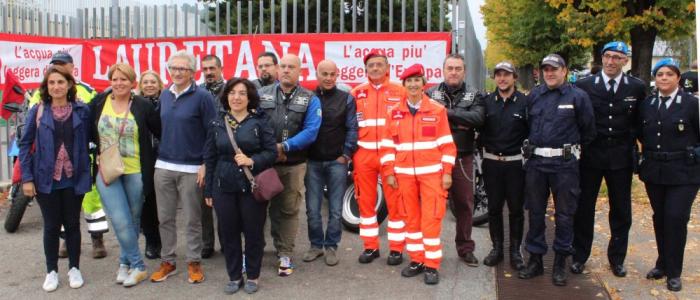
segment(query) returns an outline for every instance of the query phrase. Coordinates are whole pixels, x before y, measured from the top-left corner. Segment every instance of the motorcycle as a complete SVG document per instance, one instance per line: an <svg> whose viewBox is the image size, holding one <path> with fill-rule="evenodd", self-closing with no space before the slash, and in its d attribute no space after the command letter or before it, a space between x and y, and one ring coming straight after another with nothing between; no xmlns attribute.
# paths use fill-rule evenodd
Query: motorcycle
<svg viewBox="0 0 700 300"><path fill-rule="evenodd" d="M16 84L12 89L16 94L24 95L25 100L23 104L15 103L7 103L3 105L4 109L12 113L11 119L14 119L13 131L10 136L11 142L8 151L8 156L13 158L13 167L12 182L8 194L8 200L10 207L5 219L4 228L9 233L13 233L17 231L27 207L31 205L33 198L24 195L22 189L21 174L19 160L19 151L18 142L21 138L24 126L25 116L27 109L27 105L30 95Z"/></svg>
<svg viewBox="0 0 700 300"><path fill-rule="evenodd" d="M478 151L474 156L474 171L471 177L475 179L473 181L474 199L474 208L472 222L472 226L477 226L482 225L488 222L488 200L482 175L481 164L482 159ZM355 187L352 176L352 164L349 168L347 180L347 188L344 194L343 200L341 220L345 229L352 232L358 232L360 220L359 209L355 195ZM388 215L386 204L383 194L381 179L379 177L377 187L377 198L375 210L377 211L377 221L380 225ZM447 197L448 205L452 214L456 217L457 212L451 197Z"/></svg>

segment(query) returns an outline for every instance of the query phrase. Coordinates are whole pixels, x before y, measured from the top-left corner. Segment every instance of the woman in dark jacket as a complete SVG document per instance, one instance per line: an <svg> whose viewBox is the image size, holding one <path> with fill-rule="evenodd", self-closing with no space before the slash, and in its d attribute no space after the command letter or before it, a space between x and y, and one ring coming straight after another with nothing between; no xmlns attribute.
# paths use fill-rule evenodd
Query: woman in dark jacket
<svg viewBox="0 0 700 300"><path fill-rule="evenodd" d="M90 173L90 160L88 152L89 135L92 123L88 107L83 103L76 100L76 82L70 71L61 66L52 66L46 72L40 87L41 103L30 110L26 122L26 131L19 143L23 189L24 195L31 197L35 196L40 206L44 223L43 241L46 260L47 274L42 288L49 293L58 287L58 266L59 235L62 224L65 229L65 237L69 261L69 285L73 288L79 288L84 284L79 266L81 236L79 217L84 194L91 190Z"/></svg>
<svg viewBox="0 0 700 300"><path fill-rule="evenodd" d="M263 230L267 213L267 202L256 201L252 194L250 184L244 173L242 168L251 168L253 175L257 175L262 171L272 166L277 155L273 130L268 124L262 111L257 111L259 97L253 84L245 78L233 78L226 83L219 99L221 106L225 109L210 124L205 145L206 183L204 194L207 205L214 207L218 221L226 262L226 266L230 281L224 288L225 293L232 294L238 291L243 284L241 271L244 252L247 278L244 289L248 293L254 293L258 288L258 279L260 272L265 241ZM241 153L235 153L225 126L230 126ZM241 248L241 233L245 239L245 252Z"/></svg>
<svg viewBox="0 0 700 300"><path fill-rule="evenodd" d="M160 258L161 242L159 231L159 224L157 212L157 203L154 190L151 189L144 192L145 198L141 218L141 228L146 241L145 246L145 256L150 259ZM138 88L139 94L147 100L158 110L159 98L160 94L164 87L163 83L158 73L151 70L147 70L140 75ZM153 150L157 158L158 148L158 138L153 138Z"/></svg>
<svg viewBox="0 0 700 300"><path fill-rule="evenodd" d="M124 167L124 173L112 182L106 182L99 172L95 172L96 176L96 185L108 218L111 222L120 245L121 254L119 260L116 282L126 287L136 285L148 277L138 244L140 218L145 196L153 192L153 180L155 160L155 154L152 147L152 135L160 136L161 126L159 115L151 104L142 97L134 95L132 89L136 83L136 74L129 65L121 63L110 66L108 77L111 83L111 90L95 97L89 105L94 122L93 127L92 141L98 145L98 155L110 147L117 144Z"/></svg>
<svg viewBox="0 0 700 300"><path fill-rule="evenodd" d="M672 291L680 291L682 287L680 276L682 270L688 223L693 202L700 186L700 127L698 99L691 94L679 89L680 71L678 65L674 60L667 58L658 62L653 69L657 91L640 104L639 137L643 150L639 177L644 182L653 212L653 224L655 233L658 255L655 266L647 275L647 279L660 279L666 276L667 288Z"/></svg>

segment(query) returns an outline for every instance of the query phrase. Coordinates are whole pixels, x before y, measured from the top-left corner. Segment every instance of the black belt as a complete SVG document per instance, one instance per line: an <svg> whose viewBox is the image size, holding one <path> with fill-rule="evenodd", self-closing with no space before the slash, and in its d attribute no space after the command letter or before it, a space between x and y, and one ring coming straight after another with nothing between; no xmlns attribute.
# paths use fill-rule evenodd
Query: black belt
<svg viewBox="0 0 700 300"><path fill-rule="evenodd" d="M661 161L668 161L682 159L686 157L687 153L686 151L666 152L646 151L642 153L644 158L656 160Z"/></svg>
<svg viewBox="0 0 700 300"><path fill-rule="evenodd" d="M632 140L630 138L614 137L603 137L595 140L593 144L597 145L608 146L612 146L628 144L632 144Z"/></svg>

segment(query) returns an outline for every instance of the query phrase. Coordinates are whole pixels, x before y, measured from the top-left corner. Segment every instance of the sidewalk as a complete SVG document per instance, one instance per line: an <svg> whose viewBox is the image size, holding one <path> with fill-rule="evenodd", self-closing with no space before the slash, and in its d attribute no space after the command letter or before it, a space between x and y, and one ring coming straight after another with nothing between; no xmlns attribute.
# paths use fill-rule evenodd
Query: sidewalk
<svg viewBox="0 0 700 300"><path fill-rule="evenodd" d="M366 299L371 298L394 299L495 299L495 285L493 269L482 265L477 268L468 267L457 258L454 245L454 219L450 214L445 217L442 236L445 258L442 264L440 285L435 286L425 286L422 275L415 278L401 278L400 269L409 263L406 257L402 266L394 267L386 266L386 244L385 223L379 233L383 236L381 258L368 265L360 265L356 260L362 250L361 241L357 234L344 231L338 254L341 263L334 267L327 267L322 259L306 264L301 259L308 246L305 211L302 207L300 214L300 228L296 246L294 261L296 268L291 277L283 278L276 276L276 259L268 231L259 292L252 297L242 292L234 297L276 299ZM91 243L83 222L81 269L86 282L84 287L75 291L67 286L67 260L61 259L59 263L60 285L58 291L48 294L41 289L45 274L40 211L36 204L29 208L18 231L13 234L0 231L0 249L3 259L0 269L0 293L4 299L33 299L42 298L85 299L211 299L224 297L222 289L227 280L223 255L217 250L215 257L202 261L206 279L202 284L193 285L186 282L186 266L182 260L178 261L179 274L162 283L144 282L135 287L127 289L114 283L117 269L118 245L112 231L105 236L109 254L107 258L96 260L91 258ZM477 256L481 261L490 249L487 228L475 228L473 236L477 243ZM148 271L152 272L158 267L159 261L147 260ZM0 220L4 221L7 205L1 205ZM184 245L177 250L181 260L184 255ZM179 218L178 230L182 231L182 218ZM184 239L181 234L181 245Z"/></svg>

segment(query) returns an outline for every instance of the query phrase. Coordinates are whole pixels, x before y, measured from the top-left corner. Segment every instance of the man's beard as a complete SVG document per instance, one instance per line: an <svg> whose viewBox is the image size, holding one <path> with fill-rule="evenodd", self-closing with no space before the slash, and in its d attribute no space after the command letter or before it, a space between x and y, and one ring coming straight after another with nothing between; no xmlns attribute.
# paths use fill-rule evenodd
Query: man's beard
<svg viewBox="0 0 700 300"><path fill-rule="evenodd" d="M500 93L507 93L513 90L514 87L512 86L509 87L505 89L501 89L500 87L497 88Z"/></svg>

